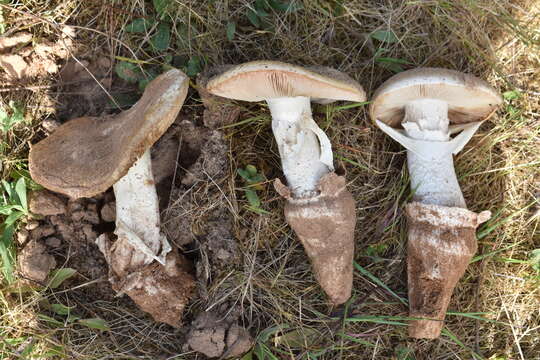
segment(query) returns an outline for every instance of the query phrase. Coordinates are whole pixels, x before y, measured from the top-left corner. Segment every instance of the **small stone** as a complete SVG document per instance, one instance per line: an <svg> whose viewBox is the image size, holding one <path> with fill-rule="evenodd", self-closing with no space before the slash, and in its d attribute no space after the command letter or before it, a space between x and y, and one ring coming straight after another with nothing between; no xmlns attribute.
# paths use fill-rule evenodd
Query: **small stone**
<svg viewBox="0 0 540 360"><path fill-rule="evenodd" d="M38 282L44 282L49 274L50 270L56 266L56 262L53 256L47 253L44 245L36 241L32 241L26 245L19 254L18 259L19 267L21 272L25 277Z"/></svg>
<svg viewBox="0 0 540 360"><path fill-rule="evenodd" d="M220 357L223 353L225 346L224 337L225 339L225 328L218 326L215 328L196 329L191 331L188 336L188 343L193 350L203 354L210 358Z"/></svg>
<svg viewBox="0 0 540 360"><path fill-rule="evenodd" d="M39 226L39 222L34 220L31 220L26 224L25 229L30 231L35 229Z"/></svg>
<svg viewBox="0 0 540 360"><path fill-rule="evenodd" d="M66 204L63 199L51 192L46 190L42 190L40 191L31 193L29 201L29 208L31 212L40 215L46 216L62 214L66 212Z"/></svg>
<svg viewBox="0 0 540 360"><path fill-rule="evenodd" d="M80 222L84 217L85 215L84 211L80 210L79 210L72 212L71 217L72 220L76 222Z"/></svg>
<svg viewBox="0 0 540 360"><path fill-rule="evenodd" d="M46 238L45 243L46 245L52 248L56 248L60 247L61 243L61 240L55 237L51 237L47 239Z"/></svg>
<svg viewBox="0 0 540 360"><path fill-rule="evenodd" d="M19 32L8 37L4 36L0 37L0 51L16 46L18 46L29 42L32 40L32 36L30 33L26 32Z"/></svg>
<svg viewBox="0 0 540 360"><path fill-rule="evenodd" d="M20 229L17 233L17 240L20 245L23 245L27 240L29 236L29 232L25 229Z"/></svg>
<svg viewBox="0 0 540 360"><path fill-rule="evenodd" d="M90 204L87 209L84 213L84 220L91 223L96 225L100 223L99 214L98 216L97 208L96 204Z"/></svg>
<svg viewBox="0 0 540 360"><path fill-rule="evenodd" d="M85 224L82 229L83 232L87 240L88 241L93 243L96 239L97 237L97 233L93 230L92 225L86 224Z"/></svg>
<svg viewBox="0 0 540 360"><path fill-rule="evenodd" d="M114 222L116 218L116 213L115 206L116 208L115 202L109 202L104 205L101 210L101 217L104 222Z"/></svg>
<svg viewBox="0 0 540 360"><path fill-rule="evenodd" d="M26 76L26 73L28 69L28 65L22 56L14 54L5 54L0 56L0 67L7 73L9 78L13 80L21 79Z"/></svg>
<svg viewBox="0 0 540 360"><path fill-rule="evenodd" d="M105 57L99 57L97 60L97 65L102 68L106 69L110 68L112 63L110 59L111 58Z"/></svg>
<svg viewBox="0 0 540 360"><path fill-rule="evenodd" d="M75 212L79 210L82 210L84 207L85 200L83 199L70 199L67 206L68 212L71 213Z"/></svg>
<svg viewBox="0 0 540 360"><path fill-rule="evenodd" d="M227 346L227 350L223 356L225 358L237 358L245 353L250 350L253 345L253 340L248 331L244 328L234 323L228 330L226 342Z"/></svg>
<svg viewBox="0 0 540 360"><path fill-rule="evenodd" d="M49 225L44 225L38 227L30 232L30 235L33 240L39 240L46 237L53 235L55 231L54 227Z"/></svg>

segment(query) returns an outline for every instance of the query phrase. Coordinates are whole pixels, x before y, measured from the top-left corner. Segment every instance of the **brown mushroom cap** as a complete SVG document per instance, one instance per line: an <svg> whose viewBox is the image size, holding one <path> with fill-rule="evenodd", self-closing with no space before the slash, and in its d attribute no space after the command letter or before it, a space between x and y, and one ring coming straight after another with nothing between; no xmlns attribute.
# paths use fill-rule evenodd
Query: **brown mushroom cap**
<svg viewBox="0 0 540 360"><path fill-rule="evenodd" d="M474 76L453 70L438 68L418 68L394 75L379 87L375 93L370 108L370 115L373 121L378 120L394 127L399 126L404 116L404 106L409 102L421 99L432 99L445 101L448 105L448 115L450 123L457 124L483 120L493 113L502 100L500 94L486 82Z"/></svg>
<svg viewBox="0 0 540 360"><path fill-rule="evenodd" d="M210 79L206 86L208 91L212 94L231 99L247 101L259 101L276 98L304 96L320 100L325 103L332 100L364 101L366 97L363 88L354 80L345 74L333 69L325 67L319 67L305 68L281 62L271 61L254 61L234 66Z"/></svg>
<svg viewBox="0 0 540 360"><path fill-rule="evenodd" d="M49 136L31 148L29 158L29 167L32 178L38 183L49 189L75 198L90 197L105 191L125 175L136 160L148 149L152 146L174 121L184 102L187 93L189 81L187 76L181 71L173 69L159 76L148 84L140 100L130 109L115 115L99 117L84 117L71 120L62 125Z"/></svg>

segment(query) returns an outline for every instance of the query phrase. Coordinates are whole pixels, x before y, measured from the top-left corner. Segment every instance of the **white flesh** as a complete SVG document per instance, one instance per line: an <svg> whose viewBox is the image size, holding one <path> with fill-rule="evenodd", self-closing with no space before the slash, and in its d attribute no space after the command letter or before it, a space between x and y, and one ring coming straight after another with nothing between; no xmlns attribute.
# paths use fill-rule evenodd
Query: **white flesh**
<svg viewBox="0 0 540 360"><path fill-rule="evenodd" d="M458 183L453 164L453 154L457 154L465 145L480 126L481 122L471 123L463 125L449 126L448 113L448 107L446 103L439 100L423 99L408 103L405 108L405 116L402 124L404 131L396 130L379 121L376 122L382 130L407 149L409 174L411 178L411 187L414 192L414 200L424 203L444 206L466 208L466 204ZM453 139L450 139L450 135L459 131L463 131Z"/></svg>
<svg viewBox="0 0 540 360"><path fill-rule="evenodd" d="M267 99L272 117L272 128L278 147L281 159L283 171L287 180L288 185L296 198L312 197L316 192L318 183L322 176L330 172L334 171L332 150L329 139L313 120L311 111L310 98L306 97L288 97L284 98Z"/></svg>
<svg viewBox="0 0 540 360"><path fill-rule="evenodd" d="M132 166L126 175L119 180L113 187L116 200L116 228L115 233L120 240L125 239L134 248L139 251L134 253L129 263L133 264L146 265L157 259L161 264L165 264L165 255L172 249L166 238L160 231L159 203L153 177L151 165L150 150L147 150Z"/></svg>

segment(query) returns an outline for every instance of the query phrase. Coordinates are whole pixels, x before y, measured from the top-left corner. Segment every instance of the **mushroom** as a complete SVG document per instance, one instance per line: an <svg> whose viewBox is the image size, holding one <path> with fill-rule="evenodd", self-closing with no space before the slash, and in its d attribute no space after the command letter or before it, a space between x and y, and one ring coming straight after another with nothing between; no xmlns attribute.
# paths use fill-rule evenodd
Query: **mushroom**
<svg viewBox="0 0 540 360"><path fill-rule="evenodd" d="M410 321L409 336L417 338L435 338L440 335L446 311L454 288L477 249L475 230L480 223L488 220L491 215L488 210L478 214L468 210L456 177L453 162L453 154L457 154L471 138L480 126L496 109L501 102L501 96L485 82L473 76L451 70L435 68L418 68L395 75L386 81L375 93L370 108L370 115L380 129L406 148L408 168L413 192L413 202L405 206L409 225L408 240L408 276L410 316L421 319ZM400 124L404 129L397 129Z"/></svg>
<svg viewBox="0 0 540 360"><path fill-rule="evenodd" d="M118 114L99 117L83 117L66 122L46 138L30 148L29 167L32 178L46 188L76 198L94 196L105 191L112 186L116 197L116 241L111 244L105 234L95 240L110 266L112 287L120 293L126 293L145 311L149 312L155 319L175 326L179 324L182 311L193 291L194 280L189 271L189 262L174 250L160 230L159 206L151 165L150 148L176 119L187 94L189 78L179 70L174 69L166 72L149 83L141 99L130 109Z"/></svg>
<svg viewBox="0 0 540 360"><path fill-rule="evenodd" d="M272 128L278 147L283 170L288 187L284 186L278 179L275 183L276 190L287 199L285 217L300 239L312 263L316 279L334 304L342 304L350 297L352 285L352 264L354 248L355 207L353 197L345 188L345 179L334 173L333 157L330 141L324 132L317 125L312 117L310 101L326 103L338 100L365 101L365 93L358 83L346 75L334 69L323 67L304 68L286 63L271 61L254 61L231 67L210 79L205 88L212 94L227 98L252 102L265 100L268 105L272 118Z"/></svg>

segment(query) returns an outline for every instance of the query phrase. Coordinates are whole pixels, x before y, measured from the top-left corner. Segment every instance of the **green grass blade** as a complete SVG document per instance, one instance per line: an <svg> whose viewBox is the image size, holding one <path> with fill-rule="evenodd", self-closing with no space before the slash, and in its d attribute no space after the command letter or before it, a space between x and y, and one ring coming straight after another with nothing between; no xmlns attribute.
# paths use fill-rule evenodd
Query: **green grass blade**
<svg viewBox="0 0 540 360"><path fill-rule="evenodd" d="M356 262L354 262L354 265L357 270L363 275L367 277L376 284L384 289L392 295L397 299L403 304L408 306L408 301L404 298L400 296L392 290L382 281L372 274L367 270L361 266Z"/></svg>

